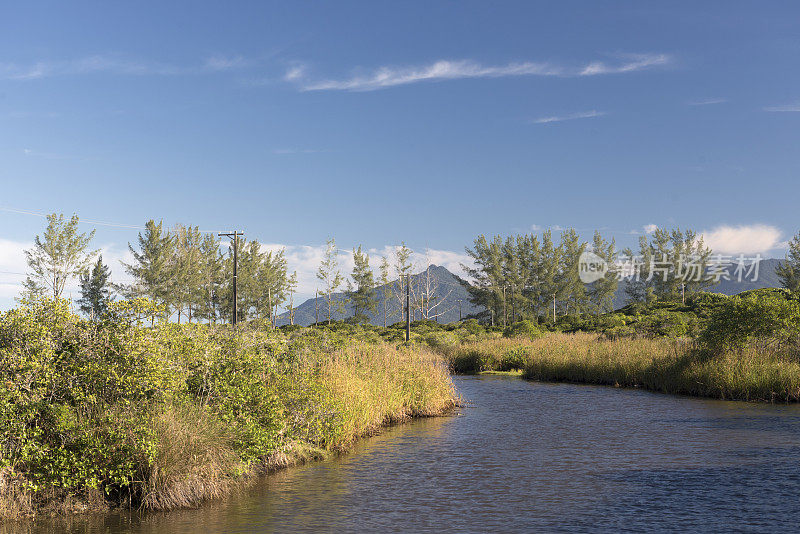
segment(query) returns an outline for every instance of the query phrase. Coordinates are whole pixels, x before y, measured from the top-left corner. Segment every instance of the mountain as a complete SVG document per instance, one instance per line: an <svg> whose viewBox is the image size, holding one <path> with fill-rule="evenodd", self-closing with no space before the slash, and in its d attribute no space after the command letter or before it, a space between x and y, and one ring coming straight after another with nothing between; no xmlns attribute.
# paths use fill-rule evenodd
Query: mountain
<svg viewBox="0 0 800 534"><path fill-rule="evenodd" d="M474 306L470 303L468 293L461 283L461 279L442 266L431 265L427 270L412 276L412 287L421 287L425 283L426 272L430 273L431 286L437 287L432 302L441 302L435 309L444 312L436 319L440 322L449 323L459 320L459 305L461 309L461 318L481 312L482 308ZM746 276L740 281L734 276L735 264L729 264L727 270L731 277L706 290L712 292L732 295L748 290L781 286L775 270L782 260L776 259L765 259L759 263L757 280L752 280L752 275ZM294 323L298 325L307 326L315 322L315 308L319 307L319 320L324 321L327 317L324 297L309 299L295 308ZM393 293L389 298L388 305L389 314L388 325L403 320L400 303ZM368 314L372 324L383 325L383 285L376 288L378 300L377 313ZM625 292L625 282L621 281L614 298L614 308L618 309L628 303L628 298ZM353 307L345 303L345 313L334 313L333 319L340 320L353 316ZM289 316L286 312L276 317L276 324L280 326L289 324ZM334 301L347 301L344 292L334 293Z"/></svg>
<svg viewBox="0 0 800 534"><path fill-rule="evenodd" d="M443 266L432 265L427 269L410 277L412 290L427 285L432 288L430 302L435 303L434 314L440 315L434 320L444 323L458 321L460 316L464 317L479 312L483 309L473 306L469 301L469 296L460 279ZM307 300L294 309L294 324L306 326L314 323L317 306L319 321L324 321L327 317L326 304L324 296ZM404 320L399 300L392 292L387 302L388 317L387 325ZM378 286L376 290L377 304L377 313L369 313L370 323L383 326L383 289L388 286ZM353 316L353 307L345 302L344 313L334 313L333 318L338 321ZM289 324L289 314L286 312L276 317L276 324L280 326ZM343 291L333 294L333 300L340 302L347 300ZM388 283L389 290L393 287L396 281ZM413 319L420 319L418 314Z"/></svg>

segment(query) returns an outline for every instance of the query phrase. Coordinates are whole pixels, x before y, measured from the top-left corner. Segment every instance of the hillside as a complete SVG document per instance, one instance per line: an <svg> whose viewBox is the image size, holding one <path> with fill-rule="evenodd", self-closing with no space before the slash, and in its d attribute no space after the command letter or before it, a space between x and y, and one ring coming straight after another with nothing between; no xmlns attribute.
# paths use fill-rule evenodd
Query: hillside
<svg viewBox="0 0 800 534"><path fill-rule="evenodd" d="M444 323L459 321L459 305L463 317L479 312L480 309L470 304L467 291L460 282L458 277L442 266L431 265L428 269L412 276L411 281L413 294L418 295L426 284L432 288L430 302L436 303L432 314L439 315L434 320ZM396 280L385 286L376 287L377 313L369 313L370 323L383 326L384 287L392 291L387 301L387 325L403 320L401 301L397 297ZM317 307L319 321L324 321L327 317L326 299L322 296L306 300L295 309L294 324L306 326L314 323ZM334 320L341 320L353 315L353 307L345 302L344 313L334 312L333 316ZM289 323L289 313L285 312L277 317L276 324L281 326ZM338 302L347 301L344 291L333 294L333 300ZM418 313L414 319L420 318Z"/></svg>

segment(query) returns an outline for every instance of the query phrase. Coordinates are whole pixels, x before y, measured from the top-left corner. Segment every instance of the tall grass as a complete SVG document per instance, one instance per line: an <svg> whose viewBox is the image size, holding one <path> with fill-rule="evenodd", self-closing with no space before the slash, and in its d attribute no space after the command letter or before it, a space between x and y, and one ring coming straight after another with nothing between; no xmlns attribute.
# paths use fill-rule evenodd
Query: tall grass
<svg viewBox="0 0 800 534"><path fill-rule="evenodd" d="M521 369L525 379L609 385L619 387L638 387L659 392L735 400L779 402L800 402L800 364L794 356L777 352L762 352L752 347L713 354L698 347L691 341L662 338L629 338L610 340L588 333L564 334L555 333L539 339L489 339L448 348L446 355L453 371L463 373L474 373L489 370L504 370L513 365Z"/></svg>

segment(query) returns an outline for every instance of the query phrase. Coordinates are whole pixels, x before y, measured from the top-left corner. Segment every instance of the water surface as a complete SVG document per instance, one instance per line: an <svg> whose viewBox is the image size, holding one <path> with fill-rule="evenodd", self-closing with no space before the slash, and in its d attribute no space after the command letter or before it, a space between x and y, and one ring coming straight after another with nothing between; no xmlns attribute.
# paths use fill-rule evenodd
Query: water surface
<svg viewBox="0 0 800 534"><path fill-rule="evenodd" d="M395 427L358 445L350 455L273 474L227 500L192 510L153 514L117 514L30 525L24 530L43 531L159 533L164 532L398 532L643 531L764 531L796 530L800 524L800 407L703 400L600 387L528 382L513 377L455 377L457 387L470 404L453 417L420 420Z"/></svg>

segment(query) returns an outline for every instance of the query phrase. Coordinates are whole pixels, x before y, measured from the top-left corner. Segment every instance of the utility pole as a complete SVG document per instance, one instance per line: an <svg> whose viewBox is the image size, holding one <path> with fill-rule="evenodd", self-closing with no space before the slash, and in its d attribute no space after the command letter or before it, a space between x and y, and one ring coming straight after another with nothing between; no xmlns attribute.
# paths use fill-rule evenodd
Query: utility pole
<svg viewBox="0 0 800 534"><path fill-rule="evenodd" d="M318 289L319 288L315 289L315 324L316 326L319 322L318 317L319 308L318 295Z"/></svg>
<svg viewBox="0 0 800 534"><path fill-rule="evenodd" d="M685 283L682 283L681 285L682 297L682 304L685 305Z"/></svg>
<svg viewBox="0 0 800 534"><path fill-rule="evenodd" d="M406 275L407 276L406 291L406 342L410 341L411 320L410 311L410 275Z"/></svg>
<svg viewBox="0 0 800 534"><path fill-rule="evenodd" d="M243 232L239 232L235 230L233 232L219 233L218 236L225 236L233 239L233 308L232 325L236 327L238 320L238 312L237 308L238 304L238 280L237 276L238 260L238 246L239 236L244 236Z"/></svg>
<svg viewBox="0 0 800 534"><path fill-rule="evenodd" d="M505 329L507 326L507 321L506 300L506 287L504 284L503 289L503 325Z"/></svg>
<svg viewBox="0 0 800 534"><path fill-rule="evenodd" d="M554 321L554 325L556 321L556 296L557 295L553 294L553 303Z"/></svg>
<svg viewBox="0 0 800 534"><path fill-rule="evenodd" d="M462 300L460 299L458 300L459 310L459 321L462 321Z"/></svg>

